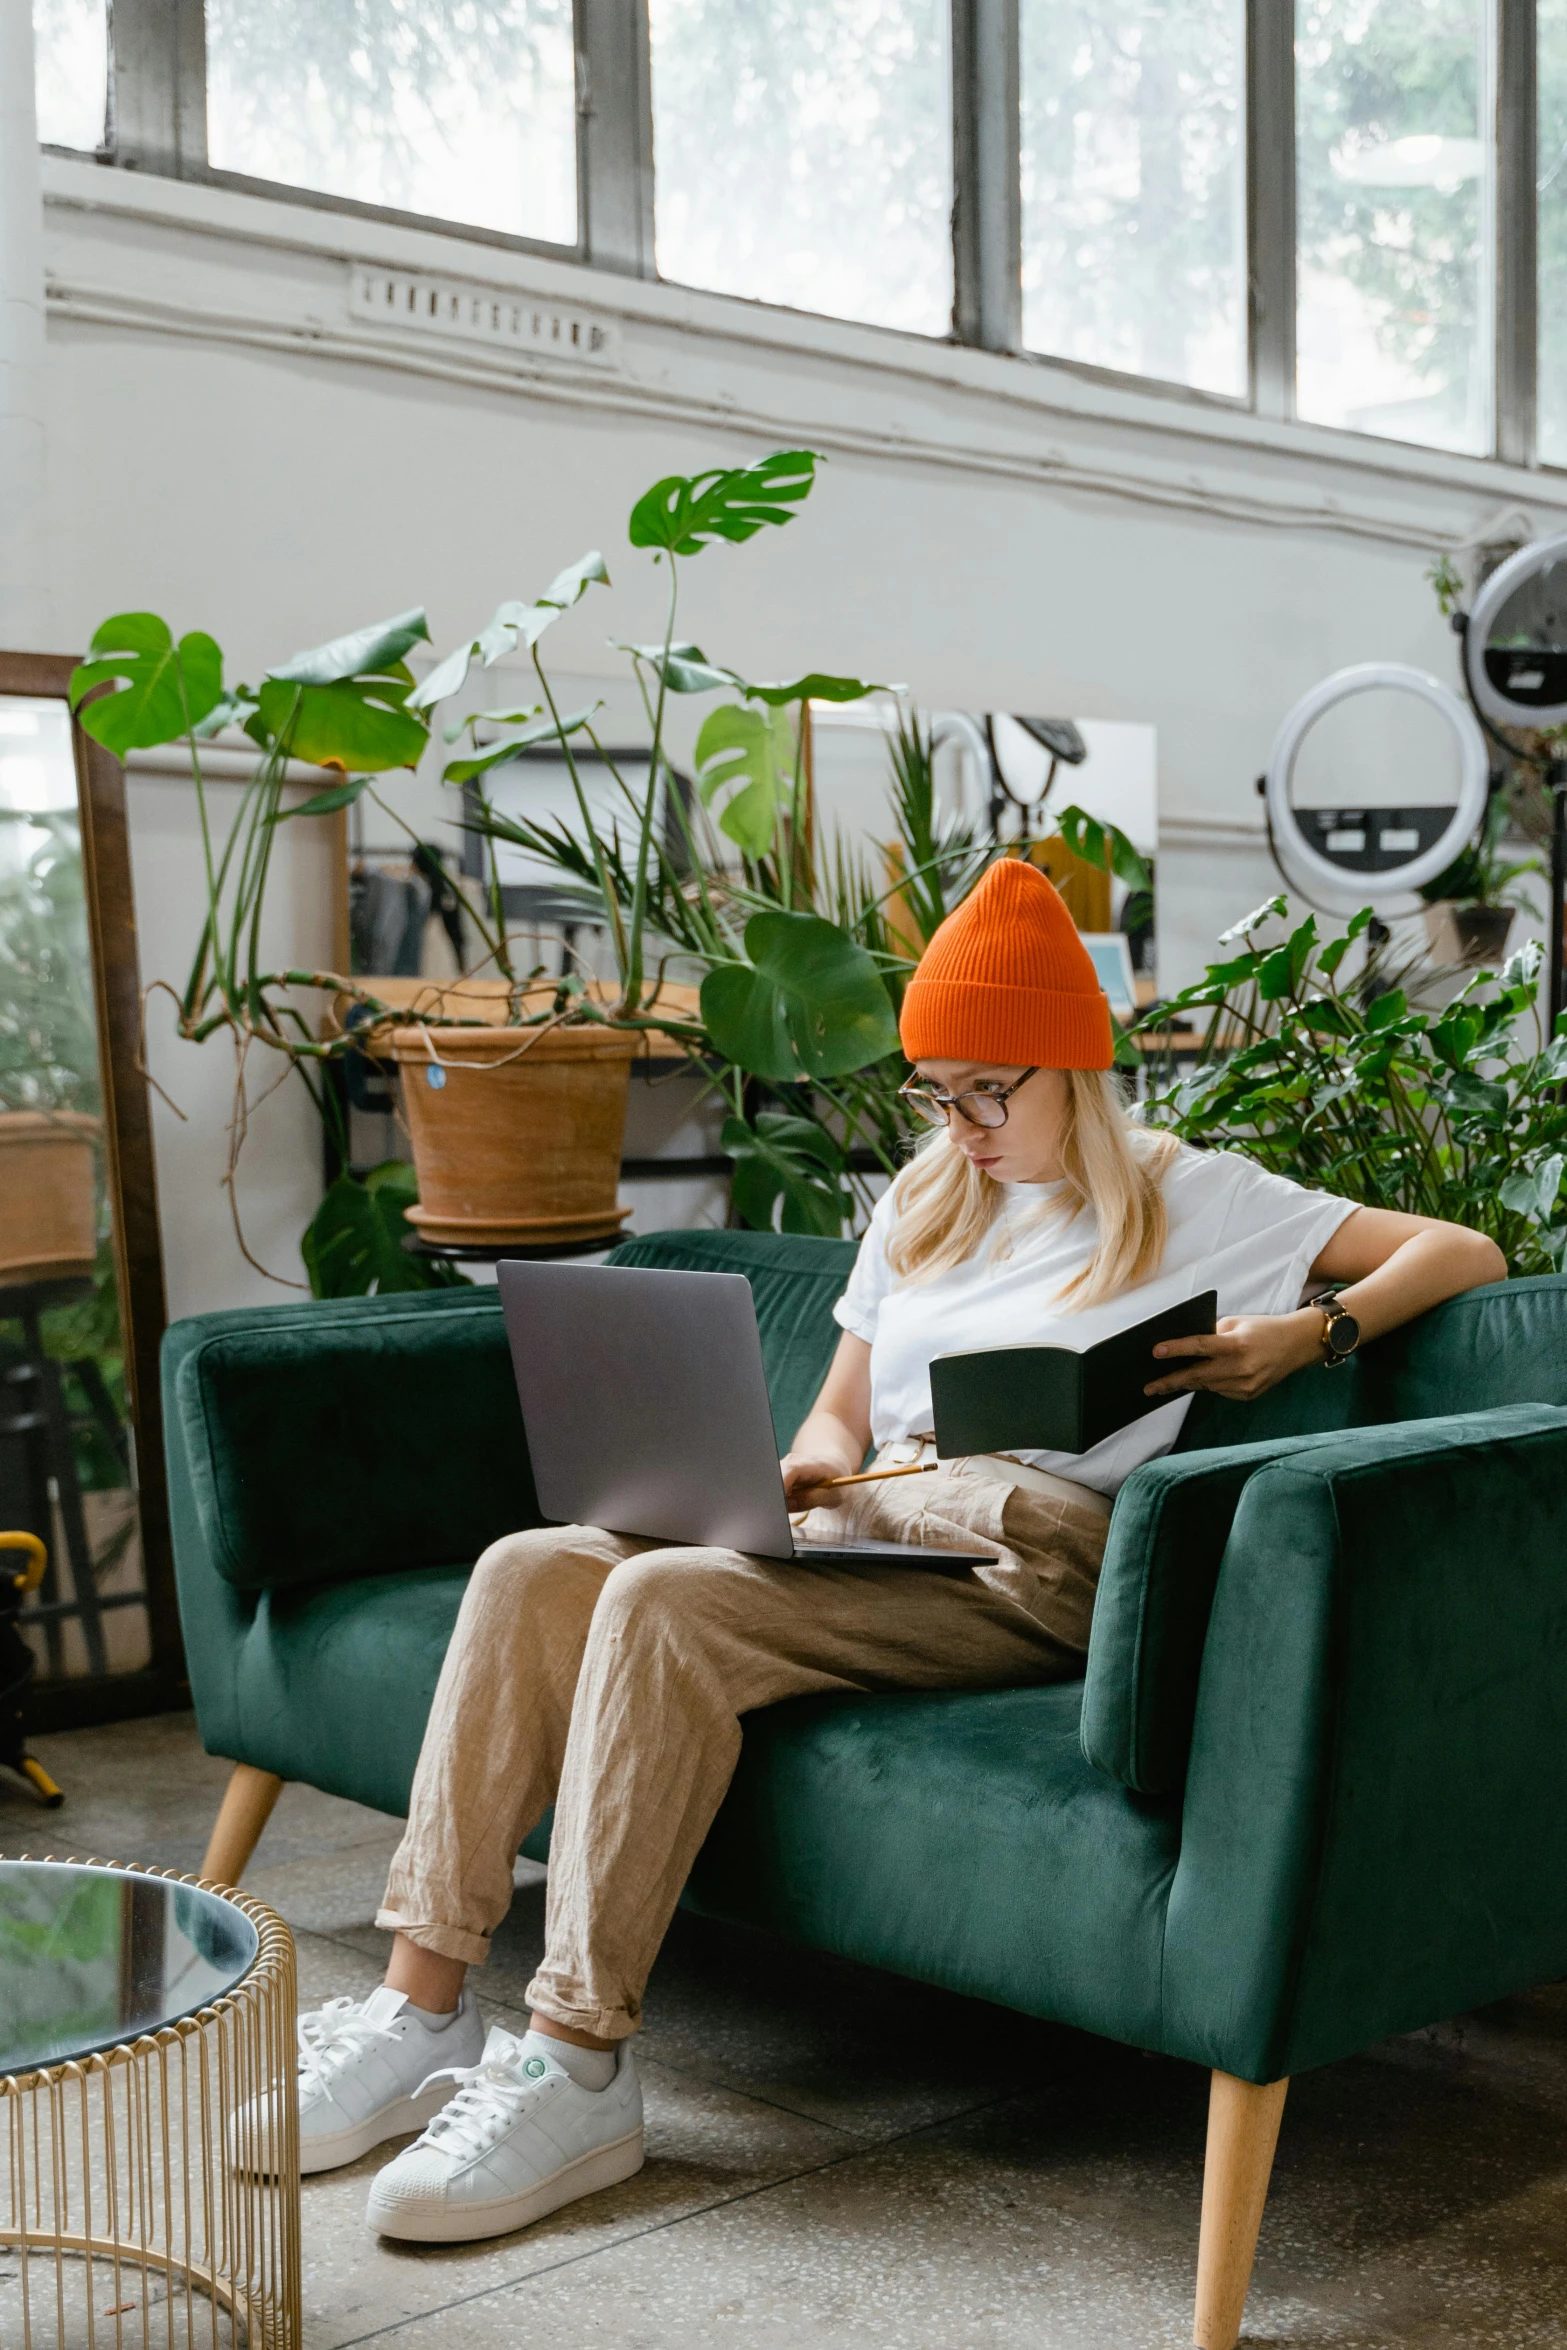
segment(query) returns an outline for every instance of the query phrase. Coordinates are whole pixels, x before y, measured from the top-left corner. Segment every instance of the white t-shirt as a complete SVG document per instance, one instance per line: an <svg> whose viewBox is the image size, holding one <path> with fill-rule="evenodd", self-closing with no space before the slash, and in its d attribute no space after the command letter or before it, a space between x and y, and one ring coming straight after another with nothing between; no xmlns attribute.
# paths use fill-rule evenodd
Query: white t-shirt
<svg viewBox="0 0 1567 2350"><path fill-rule="evenodd" d="M1083 1312L1056 1311L1056 1297L1092 1255L1097 1229L1091 1211L1040 1213L1061 1185L1004 1184L1004 1212L974 1257L931 1280L899 1283L884 1254L894 1214L891 1191L878 1203L835 1317L871 1347L871 1426L877 1445L932 1430L929 1362L941 1353L1046 1343L1081 1350L1202 1290L1217 1289L1219 1317L1295 1311L1313 1262L1356 1203L1304 1188L1232 1152L1200 1152L1180 1145L1163 1178L1169 1233L1158 1272L1135 1288ZM1139 1465L1172 1449L1191 1399L1188 1394L1150 1412L1081 1456L1040 1451L1016 1456L1109 1494Z"/></svg>

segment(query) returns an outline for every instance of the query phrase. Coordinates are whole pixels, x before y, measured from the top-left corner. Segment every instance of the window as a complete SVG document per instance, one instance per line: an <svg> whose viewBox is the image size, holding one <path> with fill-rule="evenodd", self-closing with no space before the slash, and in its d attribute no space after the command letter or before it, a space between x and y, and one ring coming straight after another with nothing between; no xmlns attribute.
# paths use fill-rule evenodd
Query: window
<svg viewBox="0 0 1567 2350"><path fill-rule="evenodd" d="M1247 387L1246 223L1244 109L1246 34L1243 0L1022 0L1023 340L1030 349L1239 397Z"/></svg>
<svg viewBox="0 0 1567 2350"><path fill-rule="evenodd" d="M1297 11L1298 413L1309 420L1454 450L1482 452L1491 447L1491 173L1485 127L1487 0L1302 0Z"/></svg>
<svg viewBox="0 0 1567 2350"><path fill-rule="evenodd" d="M651 0L657 261L665 278L789 306L937 336L949 328L953 291L951 245L951 98L946 0L722 0Z"/></svg>
<svg viewBox="0 0 1567 2350"><path fill-rule="evenodd" d="M33 0L36 59L36 85L39 140L43 143L92 152L104 142L107 80L107 15L104 0Z"/></svg>
<svg viewBox="0 0 1567 2350"><path fill-rule="evenodd" d="M1567 0L1537 0L1538 337L1539 454L1545 463L1567 466Z"/></svg>
<svg viewBox="0 0 1567 2350"><path fill-rule="evenodd" d="M569 0L307 0L206 0L208 158L214 167L376 205L544 241L574 243L577 233L573 30Z"/></svg>

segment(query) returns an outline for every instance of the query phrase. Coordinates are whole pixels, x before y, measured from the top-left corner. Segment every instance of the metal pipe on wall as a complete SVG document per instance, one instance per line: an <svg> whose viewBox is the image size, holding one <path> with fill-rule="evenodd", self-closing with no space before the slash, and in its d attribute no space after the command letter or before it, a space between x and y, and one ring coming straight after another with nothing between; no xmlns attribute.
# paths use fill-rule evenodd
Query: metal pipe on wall
<svg viewBox="0 0 1567 2350"><path fill-rule="evenodd" d="M53 634L46 507L45 344L42 191L36 114L32 12L23 0L5 0L0 7L0 649L32 652L50 649Z"/></svg>

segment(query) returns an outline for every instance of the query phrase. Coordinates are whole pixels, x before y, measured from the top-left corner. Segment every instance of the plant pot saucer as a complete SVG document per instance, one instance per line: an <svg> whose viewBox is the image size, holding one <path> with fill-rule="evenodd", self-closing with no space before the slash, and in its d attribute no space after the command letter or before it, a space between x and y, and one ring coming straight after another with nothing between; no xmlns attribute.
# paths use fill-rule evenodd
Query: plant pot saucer
<svg viewBox="0 0 1567 2350"><path fill-rule="evenodd" d="M444 1243L428 1240L411 1233L401 1243L403 1250L412 1256L449 1261L491 1264L510 1259L537 1261L584 1255L609 1248L633 1236L623 1226L598 1236L485 1245Z"/></svg>

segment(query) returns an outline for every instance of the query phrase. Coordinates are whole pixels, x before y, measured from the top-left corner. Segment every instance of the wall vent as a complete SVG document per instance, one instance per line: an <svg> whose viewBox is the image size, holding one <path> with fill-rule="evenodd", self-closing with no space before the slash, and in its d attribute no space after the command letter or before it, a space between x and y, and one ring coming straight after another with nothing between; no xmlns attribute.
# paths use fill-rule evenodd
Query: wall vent
<svg viewBox="0 0 1567 2350"><path fill-rule="evenodd" d="M479 343L573 365L616 368L621 360L619 325L590 311L512 292L356 263L350 275L350 313L392 328Z"/></svg>

